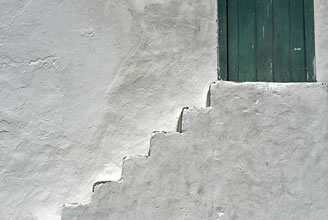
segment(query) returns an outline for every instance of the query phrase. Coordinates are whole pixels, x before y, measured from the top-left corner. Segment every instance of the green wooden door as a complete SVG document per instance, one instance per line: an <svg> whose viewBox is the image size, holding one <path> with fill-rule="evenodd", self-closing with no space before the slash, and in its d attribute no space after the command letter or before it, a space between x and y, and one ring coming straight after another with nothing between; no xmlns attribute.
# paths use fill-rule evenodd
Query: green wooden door
<svg viewBox="0 0 328 220"><path fill-rule="evenodd" d="M222 80L239 81L293 82L315 82L314 61L315 56L314 49L314 25L313 0L219 0L218 10L219 16L219 74Z"/></svg>

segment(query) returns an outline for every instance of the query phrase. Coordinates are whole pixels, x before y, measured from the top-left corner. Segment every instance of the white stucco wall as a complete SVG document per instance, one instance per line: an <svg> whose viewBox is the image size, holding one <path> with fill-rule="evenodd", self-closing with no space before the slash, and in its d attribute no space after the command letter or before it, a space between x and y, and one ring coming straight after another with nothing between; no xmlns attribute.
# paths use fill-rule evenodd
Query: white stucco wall
<svg viewBox="0 0 328 220"><path fill-rule="evenodd" d="M314 0L315 6L315 23L316 45L316 68L317 80L320 82L328 82L328 1L324 0Z"/></svg>
<svg viewBox="0 0 328 220"><path fill-rule="evenodd" d="M204 104L204 96L210 82L216 80L216 0L78 0L55 0L51 1L31 0L0 0L0 202L0 219L58 219L62 204L72 202L87 202L91 192L92 184L96 181L118 178L122 159L126 155L143 154L148 151L149 138L153 130L174 130L179 112L183 106L199 106ZM315 0L316 20L317 80L328 82L327 39L328 34L327 25L328 6L326 0Z"/></svg>
<svg viewBox="0 0 328 220"><path fill-rule="evenodd" d="M62 205L69 202L88 202L92 186L95 181L119 178L122 159L125 155L144 154L148 151L150 135L153 130L174 130L182 106L202 105L210 82L216 79L216 0L97 0L93 1L85 0L74 1L68 0L43 1L39 0L0 0L0 198L0 218L6 220L59 219Z"/></svg>

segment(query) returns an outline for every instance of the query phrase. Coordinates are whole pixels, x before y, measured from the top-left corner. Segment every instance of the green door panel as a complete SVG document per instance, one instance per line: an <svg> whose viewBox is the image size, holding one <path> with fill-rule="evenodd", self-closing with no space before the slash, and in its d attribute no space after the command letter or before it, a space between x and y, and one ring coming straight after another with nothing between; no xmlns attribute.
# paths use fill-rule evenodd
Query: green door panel
<svg viewBox="0 0 328 220"><path fill-rule="evenodd" d="M290 74L291 76L291 53L290 55L291 49L290 38L291 34L290 23L290 0L273 0L273 26L274 34L273 32L274 44L273 60L274 82L291 82Z"/></svg>
<svg viewBox="0 0 328 220"><path fill-rule="evenodd" d="M273 51L273 10L271 2L273 0L257 0L256 7L256 11L258 19L257 20L256 36L257 48L257 79L258 81L271 82L273 81L273 55L272 57Z"/></svg>
<svg viewBox="0 0 328 220"><path fill-rule="evenodd" d="M304 0L304 11L305 31L305 51L306 57L305 55L306 61L306 81L309 82L314 82L316 81L315 72L315 42L314 21L314 13L313 0Z"/></svg>
<svg viewBox="0 0 328 220"><path fill-rule="evenodd" d="M222 80L239 81L292 82L311 82L315 81L314 63L315 62L314 39L314 23L313 0L218 0L219 15L219 75Z"/></svg>
<svg viewBox="0 0 328 220"><path fill-rule="evenodd" d="M306 82L305 54L305 41L304 16L304 0L290 0L290 15L291 19L290 23L291 27L290 26L291 32L291 40L290 38L291 46L291 82Z"/></svg>
<svg viewBox="0 0 328 220"><path fill-rule="evenodd" d="M237 16L233 16L229 17L228 22L228 39L229 39L228 43L229 53L228 51L229 69L229 80L234 81L239 81L239 43L239 12L239 1L229 1L228 4L228 14L234 14Z"/></svg>
<svg viewBox="0 0 328 220"><path fill-rule="evenodd" d="M239 78L240 81L255 81L256 79L256 34L255 36L256 28L256 0L239 0L239 54L238 58L239 62ZM231 17L229 15L228 19Z"/></svg>

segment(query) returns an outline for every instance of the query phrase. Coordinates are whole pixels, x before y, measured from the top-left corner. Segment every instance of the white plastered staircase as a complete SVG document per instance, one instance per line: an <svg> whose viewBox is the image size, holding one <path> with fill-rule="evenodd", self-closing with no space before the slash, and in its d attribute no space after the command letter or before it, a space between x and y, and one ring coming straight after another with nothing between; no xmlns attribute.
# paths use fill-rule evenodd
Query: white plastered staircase
<svg viewBox="0 0 328 220"><path fill-rule="evenodd" d="M86 205L64 205L62 220L140 220L227 219L321 219L327 219L328 215L328 90L327 85L316 83L283 84L265 83L235 83L218 81L211 85L207 99L208 107L184 109L180 117L177 132L154 132L151 139L149 155L126 157L123 162L122 179L117 182L99 182L94 185L94 192L91 203Z"/></svg>

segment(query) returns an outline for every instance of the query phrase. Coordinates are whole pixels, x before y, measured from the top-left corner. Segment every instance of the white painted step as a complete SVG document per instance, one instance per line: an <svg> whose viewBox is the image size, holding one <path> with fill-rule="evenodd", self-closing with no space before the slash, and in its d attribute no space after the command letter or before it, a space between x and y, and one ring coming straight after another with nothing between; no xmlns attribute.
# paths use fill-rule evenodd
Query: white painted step
<svg viewBox="0 0 328 220"><path fill-rule="evenodd" d="M118 182L110 182L97 185L91 203L86 205L66 205L63 210L62 220L156 220L211 219L215 220L234 219L291 219L304 220L327 219L328 215L328 92L327 85L317 83L297 84L247 83L217 82L211 85L209 96L210 107L183 110L181 132L168 133L162 132L154 133L151 140L150 156L127 157L123 163L122 179Z"/></svg>

